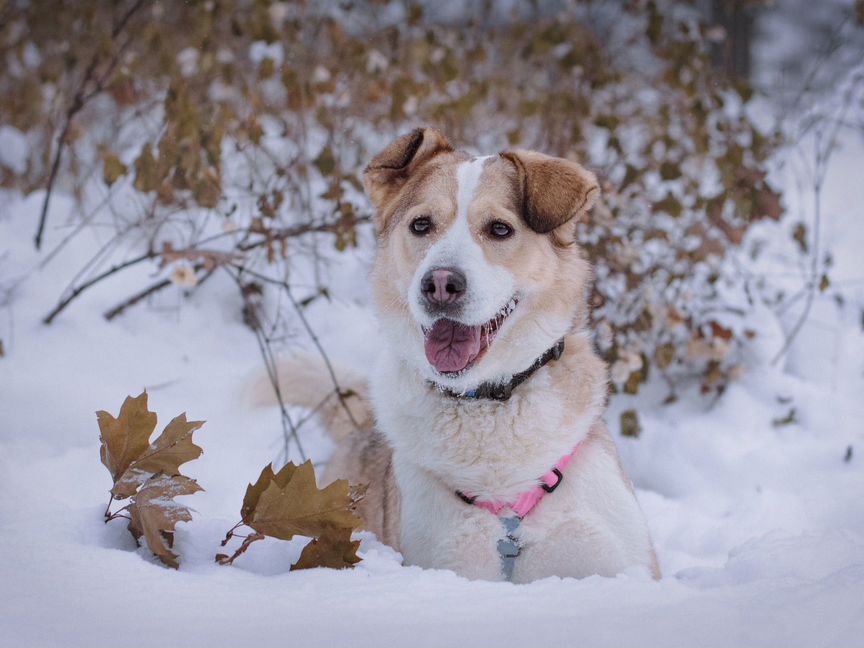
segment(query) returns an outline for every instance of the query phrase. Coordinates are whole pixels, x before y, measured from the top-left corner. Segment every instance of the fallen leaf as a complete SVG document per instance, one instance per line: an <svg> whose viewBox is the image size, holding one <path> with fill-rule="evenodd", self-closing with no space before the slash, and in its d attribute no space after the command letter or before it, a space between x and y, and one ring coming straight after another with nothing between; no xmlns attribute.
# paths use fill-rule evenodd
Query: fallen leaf
<svg viewBox="0 0 864 648"><path fill-rule="evenodd" d="M321 567L336 569L351 568L361 560L356 553L361 541L352 541L350 529L345 529L325 535L318 539L314 539L304 548L298 561L290 567L291 571Z"/></svg>
<svg viewBox="0 0 864 648"><path fill-rule="evenodd" d="M346 529L353 530L359 528L361 521L353 512L356 504L346 480L338 480L323 489L318 489L311 460L301 465L275 475L266 487L257 496L257 500L246 524L258 532L273 537L288 540L295 535L318 537L330 532Z"/></svg>
<svg viewBox="0 0 864 648"><path fill-rule="evenodd" d="M241 510L241 521L227 533L222 545L226 545L235 535L235 529L244 524L255 532L246 535L240 547L231 554L218 554L215 561L223 565L232 564L254 542L268 536L289 541L297 534L313 538L291 570L318 567L347 568L361 560L355 553L360 541L351 542L351 533L360 527L361 521L354 513L357 504L365 495L366 486L352 486L345 480L339 480L322 489L318 489L311 461L298 466L289 462L275 473L270 463L262 471L255 483L247 486Z"/></svg>
<svg viewBox="0 0 864 648"><path fill-rule="evenodd" d="M173 419L152 445L149 440L155 429L157 418L155 413L148 410L146 390L136 398L126 397L117 419L104 410L97 413L102 443L101 454L102 462L110 470L114 483L111 492L113 499L124 499L132 496L149 477L160 472L169 475L179 474L180 465L200 456L203 450L192 442L192 433L203 425L204 421L187 421L184 413Z"/></svg>
<svg viewBox="0 0 864 648"><path fill-rule="evenodd" d="M186 421L186 414L182 413L171 421L156 440L141 457L134 461L120 478L112 489L112 495L116 497L128 496L135 492L138 486L151 475L161 472L168 475L179 474L180 466L199 457L203 451L201 447L194 444L192 440L192 433L203 425L204 421Z"/></svg>
<svg viewBox="0 0 864 648"><path fill-rule="evenodd" d="M176 496L190 495L202 490L196 481L181 475L173 475L157 474L147 480L136 494L128 510L131 517L128 528L138 542L143 537L149 549L164 564L175 569L179 567L178 556L171 551L174 543L174 534L176 523L183 521L187 522L192 519L191 512L186 506L173 501Z"/></svg>
<svg viewBox="0 0 864 648"><path fill-rule="evenodd" d="M149 438L155 428L157 418L155 413L148 410L147 405L147 391L135 398L127 397L121 407L118 419L105 411L96 411L102 444L100 452L102 462L110 472L115 483L128 470L132 463L144 453L149 446Z"/></svg>
<svg viewBox="0 0 864 648"><path fill-rule="evenodd" d="M241 517L244 523L248 524L254 512L261 495L267 488L271 482L276 481L277 485L284 488L290 480L297 467L293 463L287 462L277 475L272 468L272 464L268 464L262 471L256 483L248 485L241 510Z"/></svg>

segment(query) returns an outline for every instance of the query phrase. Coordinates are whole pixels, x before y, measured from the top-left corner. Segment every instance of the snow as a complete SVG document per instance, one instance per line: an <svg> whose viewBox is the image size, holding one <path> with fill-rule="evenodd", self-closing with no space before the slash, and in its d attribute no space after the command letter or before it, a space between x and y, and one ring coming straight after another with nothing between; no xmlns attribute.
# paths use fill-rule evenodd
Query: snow
<svg viewBox="0 0 864 648"><path fill-rule="evenodd" d="M449 572L402 567L399 555L364 532L356 570L288 572L304 542L259 541L230 568L213 561L225 532L238 521L244 488L283 448L278 413L248 406L248 387L261 370L258 348L242 320L235 286L219 275L186 298L179 285L109 323L100 315L160 272L154 266L117 275L75 301L50 327L40 323L76 270L104 243L105 232L85 230L43 267L31 243L42 196L0 193L0 304L9 303L0 310L0 335L7 349L0 366L0 646L246 646L515 646L538 645L645 646L864 646L864 398L864 337L860 331L864 289L861 163L864 144L848 137L832 159L825 190L823 227L845 303L841 309L822 295L783 364L770 363L799 312L792 309L780 319L768 308L754 309L749 321L757 331L744 376L715 402L685 391L674 405L662 406L663 387L654 383L638 397L643 436L617 440L653 533L664 577L657 583L640 573L582 580L550 578L528 585L468 581ZM95 409L117 411L124 397L146 387L161 428L180 411L208 423L194 435L205 455L183 469L207 490L181 500L195 509L195 520L178 525L175 549L182 558L179 572L164 568L133 542L122 521L101 522L111 480L100 462ZM340 255L333 273L333 303L320 300L308 309L311 322L335 360L364 368L375 354L376 330L364 277L372 246ZM751 235L769 237L774 247L750 265L753 272L784 272L791 286L800 285L800 273L779 253L796 218L811 218L809 196L791 163L778 173L788 190L789 219L760 227ZM317 462L325 460L332 446L314 426L301 430L305 448ZM634 402L617 397L606 416L614 431L620 411ZM71 203L58 194L51 203L55 226ZM67 228L48 226L49 249L65 235ZM774 426L794 407L796 422ZM294 344L310 346L299 326Z"/></svg>
<svg viewBox="0 0 864 648"><path fill-rule="evenodd" d="M24 134L14 127L4 125L0 125L0 166L4 166L10 169L16 173L22 173L26 170L27 156L27 143Z"/></svg>

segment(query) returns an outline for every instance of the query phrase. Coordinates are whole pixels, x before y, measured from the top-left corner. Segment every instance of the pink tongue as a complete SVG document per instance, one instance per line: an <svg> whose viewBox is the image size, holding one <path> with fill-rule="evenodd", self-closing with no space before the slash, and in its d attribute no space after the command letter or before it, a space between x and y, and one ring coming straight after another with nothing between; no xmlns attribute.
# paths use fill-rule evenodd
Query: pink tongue
<svg viewBox="0 0 864 648"><path fill-rule="evenodd" d="M436 322L428 333L425 340L425 352L427 360L440 372L456 372L465 368L479 354L481 344L480 327L469 327L447 319L441 319Z"/></svg>

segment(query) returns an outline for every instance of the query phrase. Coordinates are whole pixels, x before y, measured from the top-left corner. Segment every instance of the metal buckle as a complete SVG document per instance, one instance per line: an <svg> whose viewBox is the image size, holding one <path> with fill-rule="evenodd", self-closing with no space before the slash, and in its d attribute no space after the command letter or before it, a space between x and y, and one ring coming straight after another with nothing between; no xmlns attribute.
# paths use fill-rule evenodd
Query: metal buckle
<svg viewBox="0 0 864 648"><path fill-rule="evenodd" d="M558 478L558 479L554 485L550 486L544 482L541 482L541 488L548 493L552 493L560 484L563 479L563 475L558 468L553 468L552 471Z"/></svg>

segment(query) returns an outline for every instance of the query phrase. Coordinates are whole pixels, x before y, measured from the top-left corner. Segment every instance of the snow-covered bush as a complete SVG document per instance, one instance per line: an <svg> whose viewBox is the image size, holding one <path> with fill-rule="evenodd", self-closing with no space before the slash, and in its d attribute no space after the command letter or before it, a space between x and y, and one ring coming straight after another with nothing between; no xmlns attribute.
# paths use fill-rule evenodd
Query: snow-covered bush
<svg viewBox="0 0 864 648"><path fill-rule="evenodd" d="M582 160L602 177L605 199L579 227L580 241L597 270L594 310L600 348L610 361L615 389L634 394L654 368L673 384L683 376L698 377L705 392L720 390L735 373L739 343L748 333L730 323L725 300L740 287L722 260L755 220L781 216L780 198L766 183L765 162L777 140L758 131L746 112L750 89L719 77L710 67L706 51L723 33L701 22L688 3L533 2L444 4L391 0L363 3L316 3L268 1L63 3L38 0L10 5L0 20L0 122L27 138L29 148L10 163L0 156L0 184L29 191L48 189L36 240L53 239L51 197L60 187L75 194L82 209L70 221L87 223L89 205L109 203L114 214L120 270L139 263L160 263L173 271L135 295L120 295L111 317L173 282L191 288L220 269L235 274L247 305L258 298L261 273L289 278L293 255L315 253L308 237L341 249L358 244L358 228L369 227L369 210L359 179L365 160L397 134L419 124L435 125L461 147L488 152L518 146ZM72 287L46 319L50 321L82 291L107 273Z"/></svg>

